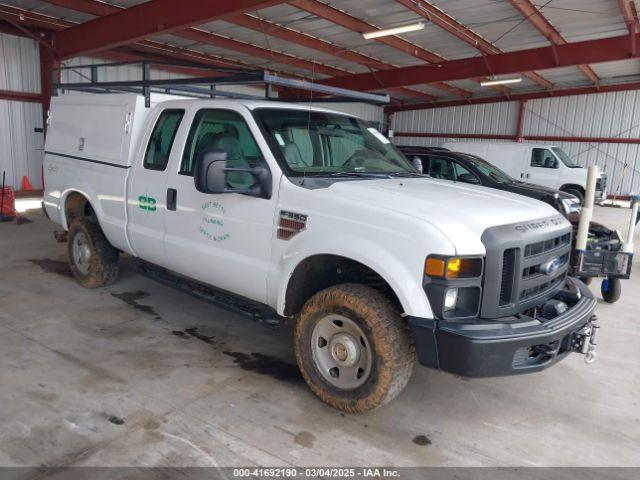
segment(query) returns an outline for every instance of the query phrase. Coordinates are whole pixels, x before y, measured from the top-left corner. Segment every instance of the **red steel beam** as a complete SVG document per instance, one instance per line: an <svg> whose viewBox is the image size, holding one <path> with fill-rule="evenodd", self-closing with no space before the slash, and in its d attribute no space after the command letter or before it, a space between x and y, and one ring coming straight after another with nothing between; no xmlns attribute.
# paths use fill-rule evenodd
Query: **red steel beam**
<svg viewBox="0 0 640 480"><path fill-rule="evenodd" d="M437 68L428 65L403 67L371 73L357 74L325 80L320 83L345 88L368 90L378 88L386 88L465 79L488 75L492 73L496 75L514 74L530 70L541 70L629 59L638 56L638 52L632 53L628 35L622 36L575 42L557 46L533 48L488 56L483 58L475 57L448 61L440 63Z"/></svg>
<svg viewBox="0 0 640 480"><path fill-rule="evenodd" d="M189 28L183 30L171 32L176 36L194 41L261 58L266 58L278 63L308 70L329 76L337 76L351 73L345 70L334 68L323 64L303 59L287 54L270 50L226 37L194 28ZM109 15L125 11L125 8L105 4L96 0L45 0L47 3L93 15L105 14Z"/></svg>
<svg viewBox="0 0 640 480"><path fill-rule="evenodd" d="M124 10L80 24L54 35L54 45L62 59L113 48L138 41L154 35L182 30L193 25L202 24L231 15L264 8L282 3L282 0L244 0L222 1L181 0L177 7L175 0L151 0Z"/></svg>
<svg viewBox="0 0 640 480"><path fill-rule="evenodd" d="M52 92L53 74L53 68L59 66L59 62L55 59L52 50L41 44L39 45L39 53L41 88L42 114L43 128L46 134L48 112L50 108L50 104Z"/></svg>
<svg viewBox="0 0 640 480"><path fill-rule="evenodd" d="M568 43L561 33L553 26L537 7L529 0L509 0L512 6L517 10L553 45L563 45ZM592 82L596 84L599 82L599 78L592 68L587 65L578 65L578 67L585 76Z"/></svg>
<svg viewBox="0 0 640 480"><path fill-rule="evenodd" d="M497 103L525 100L531 100L549 98L581 95L623 91L640 90L640 82L632 83L583 87L560 90L556 90L551 92L543 91L519 94L515 94L510 96L493 96L470 99L466 101L462 100L431 103L406 105L400 106L389 106L385 108L385 112L393 113L403 111L420 110L482 104Z"/></svg>
<svg viewBox="0 0 640 480"><path fill-rule="evenodd" d="M424 138L447 138L470 139L499 140L514 140L514 135L492 134L475 134L453 133L441 133L419 132L398 132L394 131L394 137Z"/></svg>
<svg viewBox="0 0 640 480"><path fill-rule="evenodd" d="M0 90L0 100L16 101L36 103L42 103L42 95L38 93L22 92L13 91L5 90Z"/></svg>
<svg viewBox="0 0 640 480"><path fill-rule="evenodd" d="M93 57L116 61L159 60L158 56L190 62L198 63L205 67L230 67L253 68L256 67L239 61L233 61L220 57L195 51L171 46L152 41L145 40L134 44L129 47L131 50L127 52L112 50L92 54ZM0 19L6 17L14 23L18 21L34 33L44 32L49 33L66 29L78 24L45 15L0 4ZM167 66L157 65L156 69L194 76L212 76L211 72L204 72L200 69L192 69L188 67ZM88 0L74 0L79 4L86 5L90 3L104 4ZM67 5L67 0L54 0L58 3ZM286 75L297 78L303 78L302 76L291 74ZM10 33L19 32L15 27ZM157 58L149 58L149 55L155 55ZM20 36L26 36L21 31ZM118 8L110 6L107 8Z"/></svg>
<svg viewBox="0 0 640 480"><path fill-rule="evenodd" d="M640 138L603 137L577 137L573 136L569 137L560 136L538 135L524 135L526 140L545 142L557 142L592 143L603 143L626 144L640 144Z"/></svg>
<svg viewBox="0 0 640 480"><path fill-rule="evenodd" d="M215 34L192 28L173 32L174 35L191 40L262 58L266 58L282 64L304 69L329 76L338 76L347 74L351 72L283 53L270 50ZM311 47L322 44L322 51L336 52L340 48L331 44L277 25L278 29L273 28L274 24L261 20L246 14L242 14L224 18L225 20L253 30L261 31L270 30L266 33L298 43ZM96 0L45 0L46 2L61 7L97 16L112 14L123 10L124 8L103 3ZM420 92L404 88L392 89L401 94L427 101L435 101L436 97ZM356 56L360 55L354 52L349 52ZM394 67L386 64L387 69ZM361 55L365 60L370 58ZM378 63L385 65L382 61Z"/></svg>
<svg viewBox="0 0 640 480"><path fill-rule="evenodd" d="M48 31L60 31L76 25L74 23L58 19L45 15L5 5L0 5L0 18L5 19L10 23L13 24L17 22L21 25L28 27L32 30L35 29L40 29Z"/></svg>
<svg viewBox="0 0 640 480"><path fill-rule="evenodd" d="M522 139L530 141L559 142L588 143L603 143L626 144L640 144L640 138L601 137L554 136L542 135L523 135ZM465 139L498 140L517 140L518 138L511 135L495 134L471 134L449 133L406 132L394 132L394 137L425 138L442 138Z"/></svg>
<svg viewBox="0 0 640 480"><path fill-rule="evenodd" d="M354 51L343 48L332 43L292 29L246 14L236 16L228 18L224 21L249 29L312 49L361 65L382 70L385 69L394 68L395 66ZM392 89L398 93L416 98L421 98L427 101L435 101L437 97L419 91L402 88Z"/></svg>
<svg viewBox="0 0 640 480"><path fill-rule="evenodd" d="M329 66L312 61L299 58L292 55L282 53L235 40L215 34L191 28L191 29L180 31L178 35L182 38L187 38L196 42L207 44L261 58L269 59L274 62L283 64L329 76L336 76L348 74L348 71Z"/></svg>
<svg viewBox="0 0 640 480"><path fill-rule="evenodd" d="M618 0L619 7L622 15L627 26L628 31L632 34L635 33L634 24L638 22L638 13L636 9L635 3L631 0Z"/></svg>
<svg viewBox="0 0 640 480"><path fill-rule="evenodd" d="M356 18L346 13L331 6L315 0L291 0L288 3L297 8L307 12L350 30L360 33L379 29L378 28L362 20ZM388 36L376 39L377 42L383 43L414 57L429 63L438 63L444 61L444 58L436 54L411 43L396 36ZM466 90L441 82L433 82L432 86L460 97L469 97L473 94Z"/></svg>
<svg viewBox="0 0 640 480"><path fill-rule="evenodd" d="M430 21L430 22L456 37L484 54L490 55L504 52L502 50L437 7L424 0L395 0L399 3ZM524 74L534 82L547 89L553 88L553 84L534 72L528 72ZM502 87L503 94L510 90Z"/></svg>
<svg viewBox="0 0 640 480"><path fill-rule="evenodd" d="M516 140L521 140L523 132L524 114L527 100L520 100L519 103L516 130Z"/></svg>

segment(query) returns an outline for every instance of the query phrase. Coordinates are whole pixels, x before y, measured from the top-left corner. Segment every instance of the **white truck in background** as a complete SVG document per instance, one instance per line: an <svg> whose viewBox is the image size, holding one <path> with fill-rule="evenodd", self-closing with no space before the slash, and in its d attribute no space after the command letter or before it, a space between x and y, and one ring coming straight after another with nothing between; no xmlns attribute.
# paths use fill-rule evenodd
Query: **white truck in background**
<svg viewBox="0 0 640 480"><path fill-rule="evenodd" d="M278 319L295 319L294 351L299 368L312 391L325 402L346 412L363 412L385 404L400 393L409 380L416 355L422 365L469 377L519 374L545 369L572 352L592 354L596 329L593 296L580 281L567 276L571 242L571 225L548 204L509 193L436 180L417 173L407 159L382 135L352 116L314 107L265 101L171 99L153 96L152 108L145 108L143 97L133 94L64 96L53 99L45 150L46 189L43 204L47 216L68 231L68 257L77 282L88 288L109 285L117 279L119 256L124 253L171 271L176 278L216 288L219 293L271 310Z"/></svg>
<svg viewBox="0 0 640 480"><path fill-rule="evenodd" d="M447 142L441 146L455 152L461 152L475 155L484 159L498 167L514 178L525 182L539 185L556 190L560 190L575 196L582 202L584 198L587 178L587 169L576 164L560 147L552 145L527 143L485 142ZM605 173L600 171L596 186L595 202L599 203L605 201L607 194L606 190L607 178Z"/></svg>

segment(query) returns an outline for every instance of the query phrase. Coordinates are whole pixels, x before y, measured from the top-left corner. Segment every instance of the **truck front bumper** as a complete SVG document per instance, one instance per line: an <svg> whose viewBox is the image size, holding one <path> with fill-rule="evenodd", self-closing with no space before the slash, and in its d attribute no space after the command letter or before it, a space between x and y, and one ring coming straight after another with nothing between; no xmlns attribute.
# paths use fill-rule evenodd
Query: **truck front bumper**
<svg viewBox="0 0 640 480"><path fill-rule="evenodd" d="M551 320L523 316L502 318L494 320L478 319L459 321L449 321L409 317L409 323L413 333L419 360L422 365L468 377L483 377L513 375L538 371L548 368L573 351L589 354L592 359L597 327L594 313L596 301L587 287L577 279L567 278L567 287L580 292L580 299L567 311Z"/></svg>

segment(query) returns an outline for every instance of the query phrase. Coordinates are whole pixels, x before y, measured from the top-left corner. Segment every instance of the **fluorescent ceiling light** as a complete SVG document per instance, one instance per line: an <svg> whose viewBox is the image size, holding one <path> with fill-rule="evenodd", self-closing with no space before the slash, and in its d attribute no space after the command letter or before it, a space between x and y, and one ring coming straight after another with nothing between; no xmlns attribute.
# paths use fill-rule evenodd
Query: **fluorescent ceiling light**
<svg viewBox="0 0 640 480"><path fill-rule="evenodd" d="M372 39L387 36L410 32L425 29L425 22L418 22L418 23L392 28L379 30L363 33L363 37L366 39Z"/></svg>
<svg viewBox="0 0 640 480"><path fill-rule="evenodd" d="M519 83L522 81L522 77L510 77L512 78L508 78L500 79L495 78L488 80L479 82L482 87L486 86L490 86L510 84Z"/></svg>

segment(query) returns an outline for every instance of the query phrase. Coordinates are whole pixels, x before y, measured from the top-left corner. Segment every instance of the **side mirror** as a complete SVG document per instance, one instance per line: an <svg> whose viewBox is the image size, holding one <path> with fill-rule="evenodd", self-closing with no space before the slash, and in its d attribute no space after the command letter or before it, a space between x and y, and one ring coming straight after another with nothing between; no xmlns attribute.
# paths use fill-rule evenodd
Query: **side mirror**
<svg viewBox="0 0 640 480"><path fill-rule="evenodd" d="M470 173L464 173L458 176L458 181L465 183L474 184L478 185L480 182L478 178L474 175Z"/></svg>
<svg viewBox="0 0 640 480"><path fill-rule="evenodd" d="M558 159L554 159L552 166L552 168L557 169L559 167L559 163Z"/></svg>
<svg viewBox="0 0 640 480"><path fill-rule="evenodd" d="M211 194L236 193L263 198L270 198L272 191L272 180L270 170L265 166L259 166L252 168L233 168L228 166L228 156L226 151L215 149L210 149L196 159L194 171L194 181L195 187L199 192Z"/></svg>
<svg viewBox="0 0 640 480"><path fill-rule="evenodd" d="M424 173L423 169L423 165L422 161L420 157L415 156L415 157L412 158L411 162L415 169L420 173Z"/></svg>
<svg viewBox="0 0 640 480"><path fill-rule="evenodd" d="M203 193L224 193L226 190L227 153L221 150L210 150L197 157L194 170L194 181L196 190Z"/></svg>

